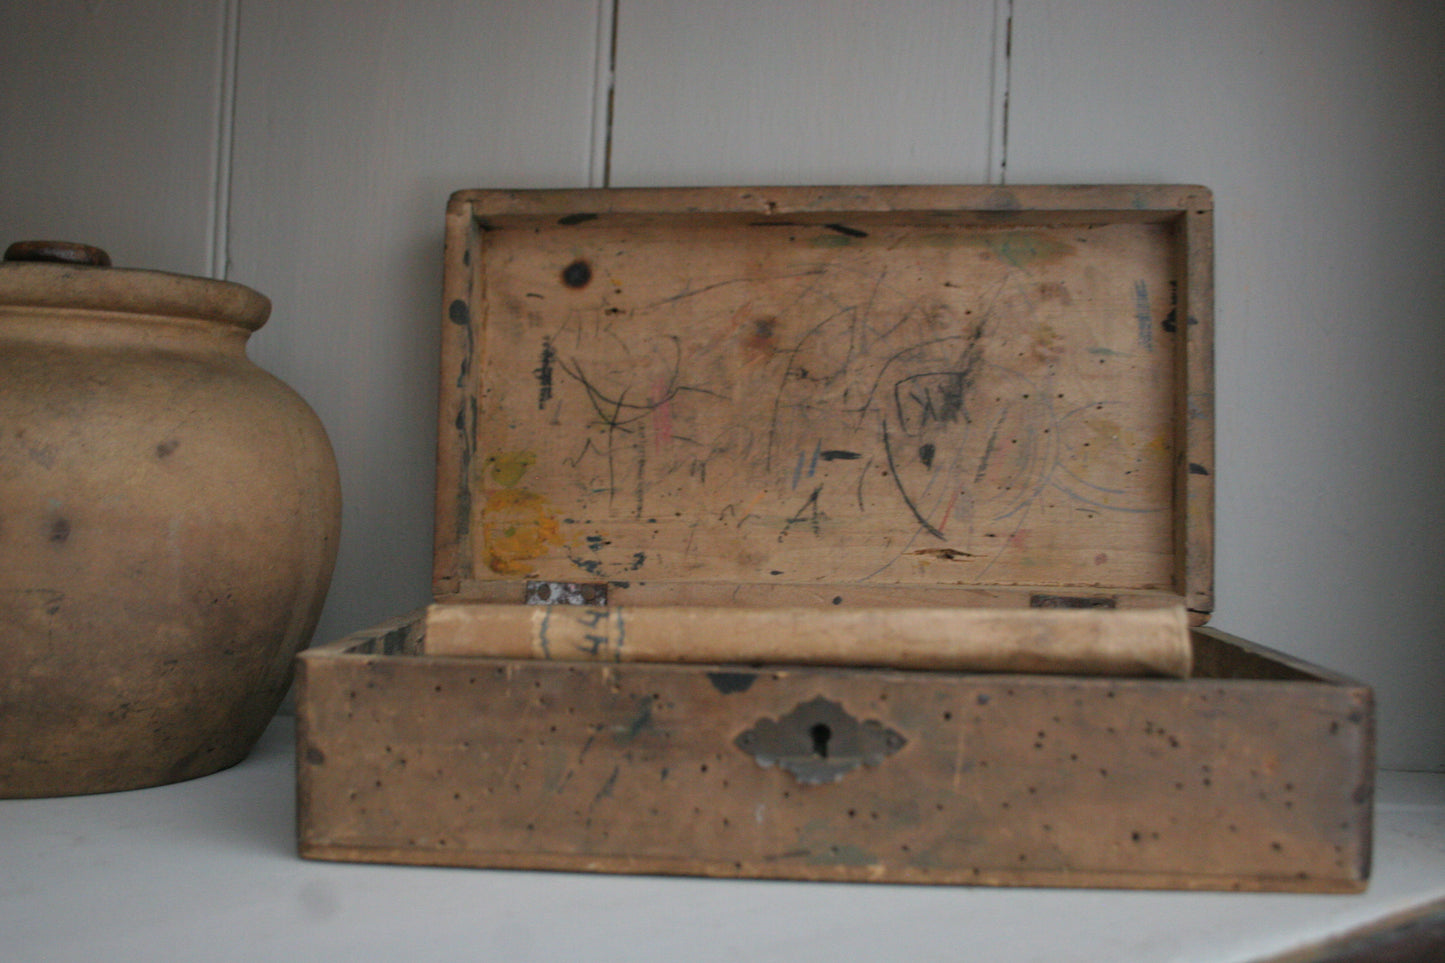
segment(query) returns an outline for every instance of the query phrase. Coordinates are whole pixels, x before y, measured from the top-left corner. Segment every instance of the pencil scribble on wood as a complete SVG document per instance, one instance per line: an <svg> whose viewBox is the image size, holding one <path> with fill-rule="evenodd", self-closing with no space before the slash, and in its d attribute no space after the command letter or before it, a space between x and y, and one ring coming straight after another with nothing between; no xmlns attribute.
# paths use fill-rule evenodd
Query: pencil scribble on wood
<svg viewBox="0 0 1445 963"><path fill-rule="evenodd" d="M1162 328L1143 342L1138 329L1150 312L1165 318L1171 282L1168 257L1149 257L1161 227L1147 224L1022 230L871 224L854 235L819 225L764 231L733 225L688 240L709 250L706 258L684 256L666 221L629 227L625 245L597 221L558 239L542 231L505 250L487 284L525 323L488 327L484 356L540 358L535 370L490 370L488 407L509 417L478 428L482 449L529 446L541 454L532 483L571 513L551 557L527 562L548 578L584 570L591 577L691 577L716 567L721 577L777 572L780 579L936 581L943 565L949 581L1028 584L1033 570L1067 557L1075 566L1128 569L1121 579L1144 587L1167 579L1168 558L1128 546L1168 541L1173 450L1169 412L1157 403L1171 388L1139 352L1169 350L1172 333ZM580 259L593 271L587 286L530 300L526 294ZM1104 265L1141 253L1150 277L1119 282ZM610 547L584 551L588 537L606 537Z"/></svg>

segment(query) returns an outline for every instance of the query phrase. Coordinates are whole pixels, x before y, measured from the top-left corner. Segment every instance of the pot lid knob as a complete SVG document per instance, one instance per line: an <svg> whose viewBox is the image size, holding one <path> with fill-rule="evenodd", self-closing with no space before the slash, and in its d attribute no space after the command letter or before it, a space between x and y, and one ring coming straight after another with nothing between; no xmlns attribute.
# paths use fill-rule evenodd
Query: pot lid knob
<svg viewBox="0 0 1445 963"><path fill-rule="evenodd" d="M101 248L72 242L31 240L14 242L5 250L4 260L8 262L41 262L103 267L111 266L111 259L108 253Z"/></svg>

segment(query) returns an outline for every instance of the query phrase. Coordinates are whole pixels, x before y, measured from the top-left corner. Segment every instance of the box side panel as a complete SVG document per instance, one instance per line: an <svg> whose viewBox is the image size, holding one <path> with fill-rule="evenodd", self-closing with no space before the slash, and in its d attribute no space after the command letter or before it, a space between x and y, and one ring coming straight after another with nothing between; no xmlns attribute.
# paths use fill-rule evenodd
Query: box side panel
<svg viewBox="0 0 1445 963"><path fill-rule="evenodd" d="M1370 801L1369 708L1355 691L1325 684L1214 680L1154 682L839 670L586 666L563 663L350 655L310 659L299 713L300 849L309 857L482 866L910 882L1354 891L1368 874ZM832 766L843 770L835 781L809 785L797 776Z"/></svg>
<svg viewBox="0 0 1445 963"><path fill-rule="evenodd" d="M303 661L315 658L323 659L338 655L383 655L388 656L421 654L425 632L425 610L419 610L409 614L389 619L370 629L355 633L329 644L313 647L301 653L298 658Z"/></svg>
<svg viewBox="0 0 1445 963"><path fill-rule="evenodd" d="M1298 680L1329 684L1352 694L1353 698L1372 705L1372 691L1357 680L1290 655L1210 627L1200 627L1192 631L1195 675L1219 679Z"/></svg>

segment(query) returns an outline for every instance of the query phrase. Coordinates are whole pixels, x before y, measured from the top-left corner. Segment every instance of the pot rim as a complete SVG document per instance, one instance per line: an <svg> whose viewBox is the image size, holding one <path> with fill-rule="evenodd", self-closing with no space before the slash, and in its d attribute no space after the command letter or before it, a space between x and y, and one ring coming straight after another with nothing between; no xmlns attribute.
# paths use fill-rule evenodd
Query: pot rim
<svg viewBox="0 0 1445 963"><path fill-rule="evenodd" d="M269 298L242 284L154 270L51 263L11 261L0 263L0 308L47 308L96 311L214 321L254 332L264 325L272 309Z"/></svg>

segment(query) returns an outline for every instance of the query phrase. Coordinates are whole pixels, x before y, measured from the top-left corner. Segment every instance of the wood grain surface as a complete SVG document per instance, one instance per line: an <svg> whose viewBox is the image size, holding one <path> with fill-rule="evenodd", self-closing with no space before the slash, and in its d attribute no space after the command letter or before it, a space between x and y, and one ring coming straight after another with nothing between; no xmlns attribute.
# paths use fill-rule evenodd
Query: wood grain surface
<svg viewBox="0 0 1445 963"><path fill-rule="evenodd" d="M520 579L888 585L1046 586L1176 594L1201 619L1210 610L1209 194L1192 188L832 188L473 192L454 198L449 239L438 492L436 597L463 600L481 595L483 582Z"/></svg>

